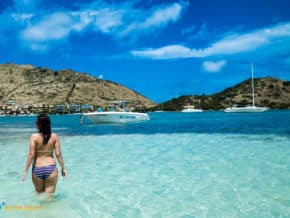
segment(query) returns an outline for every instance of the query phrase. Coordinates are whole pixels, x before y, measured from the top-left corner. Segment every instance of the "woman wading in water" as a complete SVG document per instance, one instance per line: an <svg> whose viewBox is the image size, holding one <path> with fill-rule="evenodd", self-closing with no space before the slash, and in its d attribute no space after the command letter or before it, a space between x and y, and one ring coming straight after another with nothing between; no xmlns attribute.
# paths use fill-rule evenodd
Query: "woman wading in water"
<svg viewBox="0 0 290 218"><path fill-rule="evenodd" d="M25 167L22 178L23 182L24 181L31 164L32 162L32 180L35 186L35 190L39 193L53 193L55 192L58 176L58 171L56 167L56 161L54 160L53 151L62 169L61 170L62 176L65 177L66 173L62 156L61 152L59 139L56 133L51 133L51 125L49 117L45 114L41 114L37 116L36 126L38 130L38 133L32 134L30 138L29 151Z"/></svg>

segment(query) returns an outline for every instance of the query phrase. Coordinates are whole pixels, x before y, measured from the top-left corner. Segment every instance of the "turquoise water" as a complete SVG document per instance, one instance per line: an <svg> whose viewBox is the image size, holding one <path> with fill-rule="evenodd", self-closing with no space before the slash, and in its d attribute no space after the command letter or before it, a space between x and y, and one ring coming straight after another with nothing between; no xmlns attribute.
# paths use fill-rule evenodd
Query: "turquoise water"
<svg viewBox="0 0 290 218"><path fill-rule="evenodd" d="M151 120L143 123L120 125L79 125L79 116L51 116L53 129L60 137L62 150L67 171L67 178L59 180L56 193L53 199L49 199L44 195L37 195L34 190L30 171L25 182L20 181L26 158L30 133L35 131L34 125L35 117L0 117L0 202L13 209L7 210L2 206L0 217L167 217L290 217L290 111L274 111L258 114L229 114L221 112L189 113L150 113ZM35 209L28 210L29 205Z"/></svg>

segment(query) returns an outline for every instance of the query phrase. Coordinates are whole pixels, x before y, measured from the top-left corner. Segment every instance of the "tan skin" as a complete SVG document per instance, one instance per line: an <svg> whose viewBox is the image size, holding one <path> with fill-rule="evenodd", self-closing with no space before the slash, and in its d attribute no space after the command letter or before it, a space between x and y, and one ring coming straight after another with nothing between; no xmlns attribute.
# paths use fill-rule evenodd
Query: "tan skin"
<svg viewBox="0 0 290 218"><path fill-rule="evenodd" d="M41 133L37 133L31 135L29 146L29 151L25 167L22 178L22 181L24 181L26 177L28 171L33 160L35 160L34 166L37 167L53 165L56 165L56 162L53 157L53 151L55 151L55 155L62 169L61 172L63 177L67 176L61 152L59 139L57 134L52 133L49 139L47 144L43 145L43 137ZM46 193L51 194L55 192L58 175L58 171L56 167L49 177L44 180L40 179L32 173L32 180L35 186L35 190L39 193Z"/></svg>

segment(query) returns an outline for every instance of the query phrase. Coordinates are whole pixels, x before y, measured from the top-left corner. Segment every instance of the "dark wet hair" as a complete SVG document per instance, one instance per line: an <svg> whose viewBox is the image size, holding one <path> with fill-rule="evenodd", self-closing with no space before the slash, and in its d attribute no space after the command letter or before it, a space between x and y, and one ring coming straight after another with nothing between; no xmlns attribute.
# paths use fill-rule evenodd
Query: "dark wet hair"
<svg viewBox="0 0 290 218"><path fill-rule="evenodd" d="M48 141L51 135L51 124L50 119L46 114L42 113L37 116L37 123L39 131L39 133L42 133L43 135L43 144L47 144Z"/></svg>

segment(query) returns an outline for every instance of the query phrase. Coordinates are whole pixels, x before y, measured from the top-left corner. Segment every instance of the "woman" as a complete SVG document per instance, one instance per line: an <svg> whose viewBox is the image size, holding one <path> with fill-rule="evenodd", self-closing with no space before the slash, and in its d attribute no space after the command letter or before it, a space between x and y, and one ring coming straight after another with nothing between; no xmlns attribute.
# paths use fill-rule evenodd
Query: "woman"
<svg viewBox="0 0 290 218"><path fill-rule="evenodd" d="M29 153L27 159L26 165L23 173L22 180L24 181L26 177L28 171L33 160L32 174L32 178L35 188L38 193L55 193L56 185L58 177L58 171L56 167L56 163L53 157L53 151L55 151L55 155L62 169L62 176L65 177L66 173L62 156L60 147L60 143L57 134L51 133L51 128L50 121L49 117L45 114L41 114L37 117L36 126L39 133L32 134L30 138Z"/></svg>

